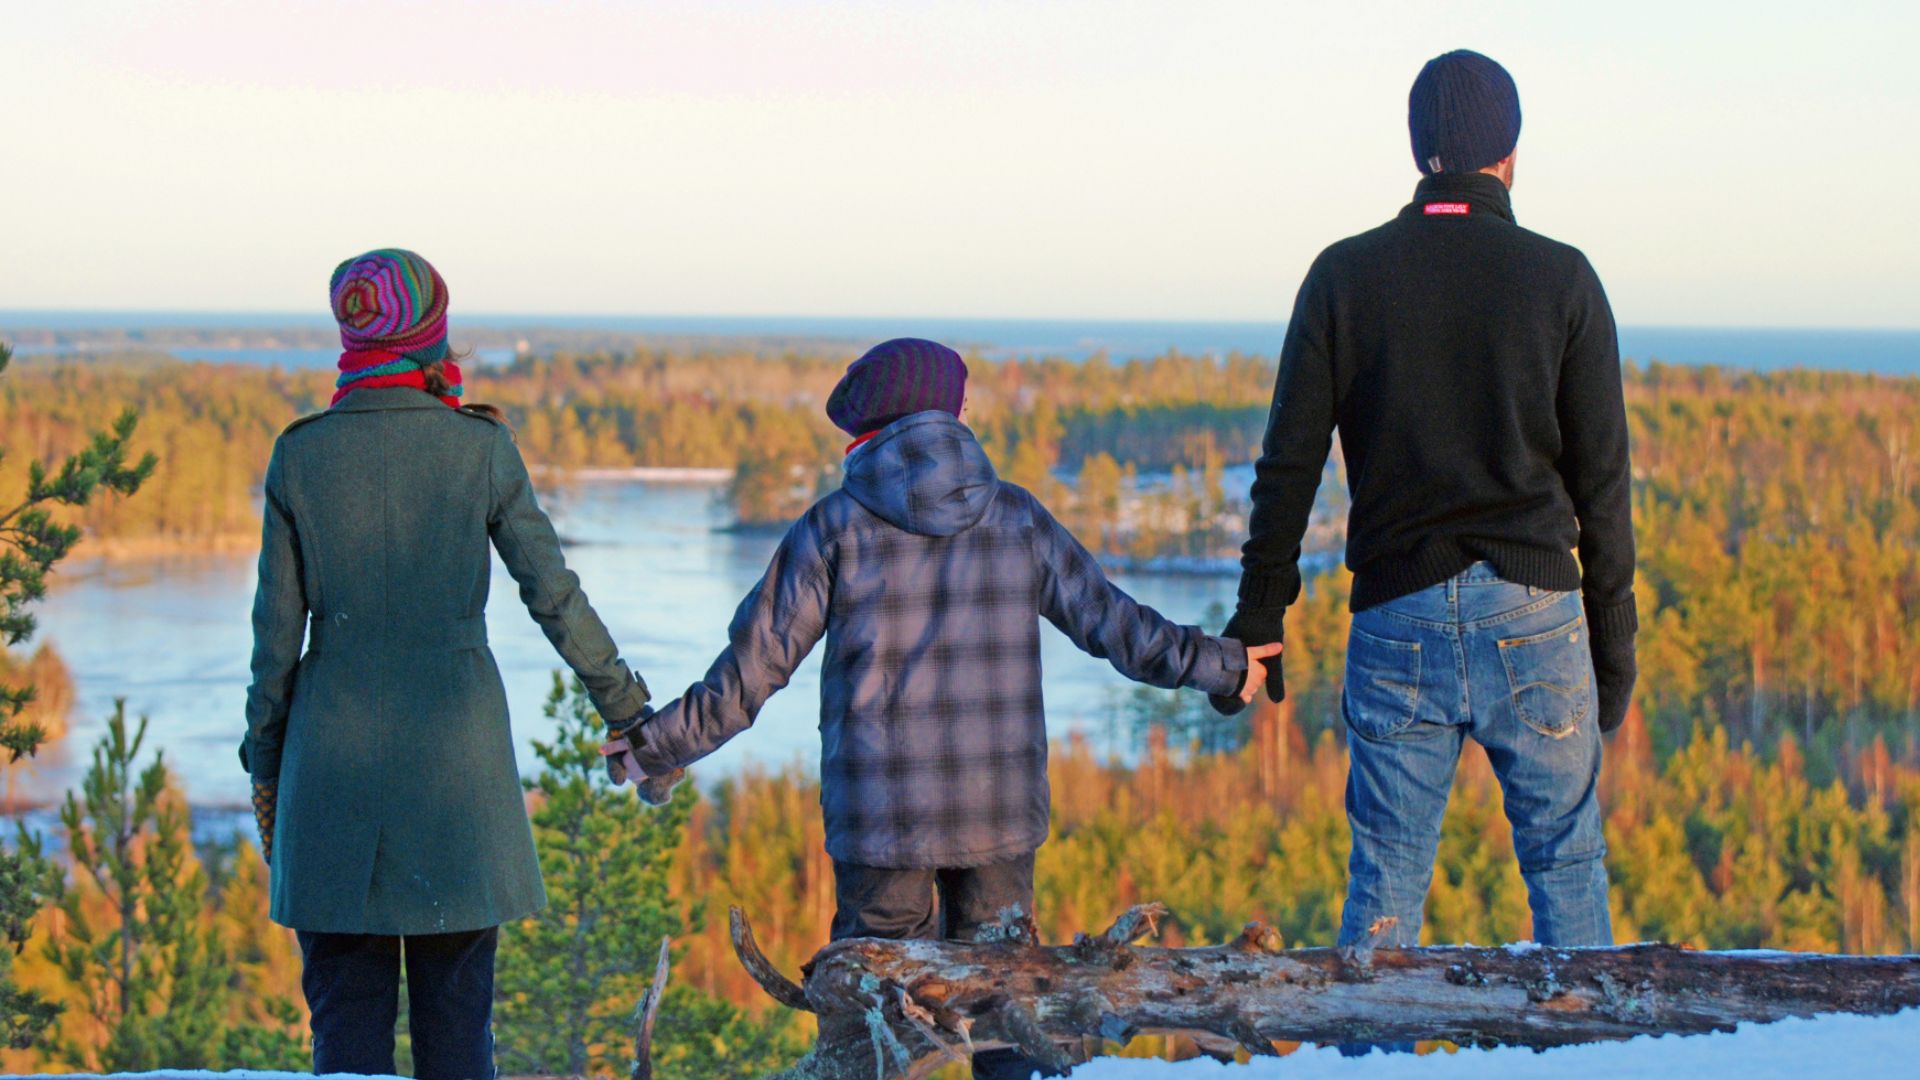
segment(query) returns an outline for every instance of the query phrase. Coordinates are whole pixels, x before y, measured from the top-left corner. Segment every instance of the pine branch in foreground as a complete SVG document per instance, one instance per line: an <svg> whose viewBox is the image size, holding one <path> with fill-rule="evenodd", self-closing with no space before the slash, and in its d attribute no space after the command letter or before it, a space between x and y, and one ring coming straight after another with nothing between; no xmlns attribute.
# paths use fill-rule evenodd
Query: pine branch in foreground
<svg viewBox="0 0 1920 1080"><path fill-rule="evenodd" d="M54 505L83 506L102 490L131 496L152 475L158 460L150 453L129 467L128 448L137 424L137 413L129 408L105 432L95 433L86 448L51 468L38 460L29 463L25 493L10 509L0 503L0 651L29 639L37 625L27 606L45 597L47 575L72 549L81 534L76 526L57 524L49 510ZM60 1007L34 992L20 989L13 980L12 961L31 935L33 918L59 883L54 871L41 857L39 840L21 829L12 850L0 850L0 968L0 1046L26 1050L46 1034L60 1014ZM35 753L49 735L43 723L20 718L37 697L34 685L0 685L0 746L10 763ZM14 358L11 348L0 341L0 375Z"/></svg>

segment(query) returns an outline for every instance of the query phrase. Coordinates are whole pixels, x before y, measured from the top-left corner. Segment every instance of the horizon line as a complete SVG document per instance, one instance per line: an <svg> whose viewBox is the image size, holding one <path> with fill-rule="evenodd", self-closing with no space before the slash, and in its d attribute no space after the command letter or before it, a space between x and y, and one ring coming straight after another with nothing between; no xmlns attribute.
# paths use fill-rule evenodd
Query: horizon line
<svg viewBox="0 0 1920 1080"><path fill-rule="evenodd" d="M998 323L1095 323L1129 325L1229 325L1284 328L1287 318L1177 316L1155 317L1127 316L928 314L846 314L671 312L529 312L483 311L449 317L450 321L497 327L500 320L564 320L590 322L595 320L838 321L878 322L887 320ZM0 321L22 316L103 316L126 317L286 319L323 325L333 323L330 313L288 309L231 309L50 307L46 308L0 308ZM1871 325L1828 323L1731 323L1617 322L1621 328L1655 330L1720 330L1786 332L1920 333L1920 325ZM23 329L45 329L24 322Z"/></svg>

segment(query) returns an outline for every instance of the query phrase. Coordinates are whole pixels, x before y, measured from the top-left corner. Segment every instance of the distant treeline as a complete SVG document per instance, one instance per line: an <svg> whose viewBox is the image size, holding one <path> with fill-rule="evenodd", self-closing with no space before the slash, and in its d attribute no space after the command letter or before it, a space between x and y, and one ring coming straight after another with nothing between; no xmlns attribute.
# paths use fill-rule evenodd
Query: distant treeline
<svg viewBox="0 0 1920 1080"><path fill-rule="evenodd" d="M530 462L557 467L689 466L740 469L734 503L744 523L785 521L810 500L847 440L823 416L824 401L850 357L797 352L774 354L746 348L731 351L556 354L470 372L469 399L503 406ZM0 395L0 445L52 452L72 446L124 402L143 410L141 441L171 464L135 504L89 507L79 518L100 539L196 541L254 531L254 502L272 439L290 419L323 407L331 392L331 374L231 365L106 358L78 360L22 359ZM974 362L967 413L989 451L1014 476L1044 486L1050 472L1104 453L1123 465L1154 471L1199 463L1198 446L1211 439L1224 460L1248 459L1257 447L1273 370L1258 358L1210 359L1173 355L1123 364L1103 361ZM0 490L19 478L0 474Z"/></svg>
<svg viewBox="0 0 1920 1080"><path fill-rule="evenodd" d="M1703 721L1768 746L1782 730L1797 733L1816 776L1834 776L1841 747L1861 748L1883 733L1896 756L1914 761L1920 722L1920 379L1801 371L1765 374L1657 366L1627 369L1643 620L1640 699L1663 757ZM1170 355L1136 362L974 362L967 416L1005 476L1036 490L1086 542L1109 556L1230 556L1243 532L1245 491L1227 489L1221 469L1255 455L1274 376L1269 360ZM786 522L835 479L845 437L826 421L821 407L848 356L745 351L555 354L473 372L470 399L504 405L529 460L556 467L713 466L736 469L731 498L745 522ZM77 513L98 538L189 543L255 534L257 489L274 435L293 417L322 407L331 389L328 375L234 366L24 360L0 387L0 440L16 462L66 451L129 402L141 408L140 448L158 451L163 467L136 500L102 502ZM1290 678L1309 732L1337 725L1345 577L1318 578L1293 618L1313 647L1289 649ZM1337 468L1310 549L1339 549ZM1137 474L1166 470L1174 479L1136 487ZM0 494L21 482L0 474Z"/></svg>

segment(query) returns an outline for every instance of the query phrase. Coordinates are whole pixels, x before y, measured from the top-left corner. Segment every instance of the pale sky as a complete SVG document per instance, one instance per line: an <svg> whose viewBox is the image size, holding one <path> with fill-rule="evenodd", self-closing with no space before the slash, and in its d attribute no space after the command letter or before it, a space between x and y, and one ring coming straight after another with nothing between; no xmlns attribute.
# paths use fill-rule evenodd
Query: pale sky
<svg viewBox="0 0 1920 1080"><path fill-rule="evenodd" d="M1425 59L1457 46L1489 53L1515 74L1525 115L1514 201L1521 223L1584 248L1607 284L1621 323L1920 327L1920 3L1904 2L1258 3L1217 2L889 3L174 0L0 0L0 309L82 308L321 312L332 265L370 246L411 246L449 278L455 313L930 315L1001 317L1283 319L1309 260L1327 243L1390 218L1417 182L1405 127L1406 90Z"/></svg>

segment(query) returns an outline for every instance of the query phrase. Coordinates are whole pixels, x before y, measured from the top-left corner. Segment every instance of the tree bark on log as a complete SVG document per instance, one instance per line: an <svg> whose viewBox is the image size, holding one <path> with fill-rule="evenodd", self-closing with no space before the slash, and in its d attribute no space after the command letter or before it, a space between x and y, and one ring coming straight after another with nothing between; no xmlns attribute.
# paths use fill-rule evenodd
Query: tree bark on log
<svg viewBox="0 0 1920 1080"><path fill-rule="evenodd" d="M732 910L734 949L754 978L780 1002L818 1014L820 1036L814 1052L785 1076L793 1080L882 1080L919 1077L974 1050L1014 1045L1042 1062L1067 1063L1059 1044L1091 1037L1121 1044L1140 1034L1186 1034L1208 1048L1274 1054L1273 1041L1354 1042L1445 1040L1463 1045L1543 1048L1651 1034L1694 1034L1818 1013L1886 1014L1920 1004L1920 956L1868 957L1759 952L1704 952L1661 944L1569 949L1536 946L1283 949L1277 931L1254 922L1231 944L1199 948L1140 947L1133 943L1154 930L1167 909L1154 903L1130 909L1107 932L1058 947L1039 946L1028 923L990 928L981 943L855 939L829 944L806 965L803 986L786 979L761 954L739 909Z"/></svg>

